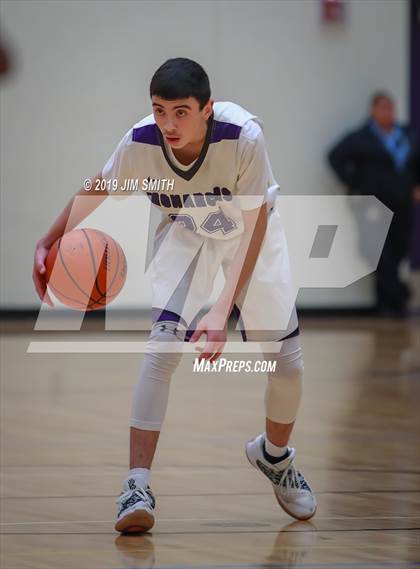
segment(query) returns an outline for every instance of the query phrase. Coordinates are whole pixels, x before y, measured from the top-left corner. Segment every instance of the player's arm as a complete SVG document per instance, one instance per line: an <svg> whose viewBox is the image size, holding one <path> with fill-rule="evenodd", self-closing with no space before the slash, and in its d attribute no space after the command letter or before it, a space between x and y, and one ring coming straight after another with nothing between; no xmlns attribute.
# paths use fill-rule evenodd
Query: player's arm
<svg viewBox="0 0 420 569"><path fill-rule="evenodd" d="M52 306L54 306L48 294L46 284L46 275L45 260L51 247L55 241L67 232L72 230L100 205L109 194L104 190L93 191L89 193L82 187L70 200L51 226L45 235L38 240L35 250L32 277L37 293L41 300ZM97 182L103 178L100 172L92 181L92 188L96 188ZM79 199L82 197L86 199Z"/></svg>
<svg viewBox="0 0 420 569"><path fill-rule="evenodd" d="M265 234L267 225L267 201L270 189L278 186L274 178L269 160L264 137L261 127L252 121L248 121L241 132L241 136L238 145L238 175L236 186L235 198L242 213L244 229L234 258L230 263L224 287L217 301L210 311L199 321L196 332L192 335L192 341L196 340L205 332L207 336L207 341L200 357L213 361L219 357L225 343L227 334L227 322L233 306L240 293L254 270Z"/></svg>
<svg viewBox="0 0 420 569"><path fill-rule="evenodd" d="M213 308L215 314L225 315L227 321L237 298L252 274L258 258L265 235L267 227L267 204L265 203L259 208L242 212L244 225L244 231L234 258L229 268L229 272L226 279L225 285L220 295Z"/></svg>
<svg viewBox="0 0 420 569"><path fill-rule="evenodd" d="M234 258L229 268L224 287L216 302L211 309L200 321L190 340L194 343L205 331L207 335L207 340L200 357L214 361L219 357L222 352L226 337L227 321L237 298L252 274L258 258L264 239L267 227L267 204L263 203L260 208L249 210L242 212L244 225L244 231Z"/></svg>

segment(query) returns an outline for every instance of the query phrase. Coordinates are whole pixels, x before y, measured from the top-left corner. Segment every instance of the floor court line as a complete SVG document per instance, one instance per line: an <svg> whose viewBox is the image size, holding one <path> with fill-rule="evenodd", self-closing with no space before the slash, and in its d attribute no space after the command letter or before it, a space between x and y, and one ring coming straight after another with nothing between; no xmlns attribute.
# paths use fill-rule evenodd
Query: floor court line
<svg viewBox="0 0 420 569"><path fill-rule="evenodd" d="M189 497L193 498L208 497L249 496L271 496L273 492L240 492L238 493L233 492L229 493L215 493L193 494L158 494L159 498L180 497ZM0 500L28 500L63 499L96 498L103 498L112 499L115 495L75 495L71 496L67 495L53 495L51 496L6 496L0 497ZM388 494L400 493L404 494L406 493L413 494L420 493L420 490L409 490L392 489L388 490L364 490L354 491L350 490L324 491L317 491L316 495L343 494L355 495L366 494L376 494L383 493Z"/></svg>
<svg viewBox="0 0 420 569"><path fill-rule="evenodd" d="M38 521L16 522L1 522L0 526L27 525L58 524L102 523L109 523L114 521L112 520L74 520L72 521ZM419 516L386 516L364 517L349 516L347 517L327 517L318 516L312 520L314 521L319 520L333 520L337 521L342 520L390 520L399 519L408 520L412 519L415 520L420 519ZM215 518L217 519L207 518L168 518L164 519L159 519L159 522L214 522L233 523L238 520L230 520ZM254 523L260 523L265 520L260 520Z"/></svg>
<svg viewBox="0 0 420 569"><path fill-rule="evenodd" d="M258 534L267 535L271 534L276 535L280 533L297 533L302 534L306 533L327 534L343 533L382 532L406 532L419 531L420 527L386 528L364 528L342 529L308 530L293 530L273 529L258 529L235 531L229 531L225 526L216 531L210 529L203 531L154 531L149 534L143 534L147 537L166 536L176 536L183 535L187 536L214 535L250 535ZM88 535L118 535L113 531L105 531L61 532L57 532L47 531L45 532L0 532L0 535L19 535L32 536L51 535L71 536ZM333 548L329 545L328 549Z"/></svg>
<svg viewBox="0 0 420 569"><path fill-rule="evenodd" d="M380 567L380 569L410 569L420 567L420 561L404 561L406 560L384 561L383 560L376 562L352 562L316 563L293 563L293 569L376 569ZM290 564L278 563L274 564L270 563L242 564L231 564L215 565L211 564L201 565L165 565L153 566L153 569L290 569ZM137 567L128 567L117 567L113 569L137 569ZM79 569L83 569L81 566Z"/></svg>
<svg viewBox="0 0 420 569"><path fill-rule="evenodd" d="M420 567L420 562L395 561L395 562L380 561L376 563L372 562L365 563L361 562L349 563L342 563L302 564L293 564L293 569L378 569L379 567L382 569L392 568L399 569L410 569ZM248 564L200 565L191 566L189 565L175 566L170 565L154 567L153 569L290 569L290 564L274 563L276 564ZM128 569L137 569L133 567Z"/></svg>
<svg viewBox="0 0 420 569"><path fill-rule="evenodd" d="M224 470L228 468L231 470L248 470L251 468L246 464L233 466L228 464L219 464L217 465L213 464L188 465L159 464L159 469L182 469L191 471L210 470ZM47 463L42 465L26 464L8 464L2 465L2 469L11 468L21 469L22 468L28 469L47 468L81 468L92 469L97 468L97 465L75 464L55 464ZM380 472L386 474L395 474L395 470L388 470L381 467L368 469L364 468L337 468L313 466L310 470L321 472L368 472L375 473ZM420 470L402 470L397 471L399 474L420 475ZM106 464L103 463L99 466L120 469L122 468L119 464Z"/></svg>

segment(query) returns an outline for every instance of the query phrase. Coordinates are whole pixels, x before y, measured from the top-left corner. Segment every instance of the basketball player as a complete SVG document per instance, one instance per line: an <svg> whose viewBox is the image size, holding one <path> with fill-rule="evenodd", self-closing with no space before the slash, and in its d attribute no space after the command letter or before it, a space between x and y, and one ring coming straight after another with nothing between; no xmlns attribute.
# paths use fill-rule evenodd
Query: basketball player
<svg viewBox="0 0 420 569"><path fill-rule="evenodd" d="M268 374L265 396L265 431L246 444L245 451L249 462L270 480L279 505L294 518L302 520L312 518L316 509L316 499L308 483L294 465L295 450L288 445L301 398L303 365L298 325L290 277L286 242L279 215L273 206L277 184L273 177L259 119L235 103L212 101L208 76L200 65L186 57L167 60L155 73L149 86L153 113L134 125L124 136L101 172L94 180L118 181L118 188L124 187L126 180L137 179L145 183L145 192L162 217L155 234L152 280L153 298L153 324L147 350L134 391L130 429L130 468L119 497L116 530L125 533L143 532L153 527L155 500L150 485L150 470L167 406L170 380L180 361L183 341L196 342L203 334L206 341L199 357L213 362L221 355L226 338L227 321L232 312L237 313L243 340L260 341L265 359L277 361L275 371ZM108 195L104 190L92 203L76 210L72 199L36 247L33 278L40 297L52 305L46 289L44 260L53 242L65 232L72 229ZM199 317L210 295L219 266L224 269L225 285L214 305L204 316ZM83 188L76 195L84 195Z"/></svg>

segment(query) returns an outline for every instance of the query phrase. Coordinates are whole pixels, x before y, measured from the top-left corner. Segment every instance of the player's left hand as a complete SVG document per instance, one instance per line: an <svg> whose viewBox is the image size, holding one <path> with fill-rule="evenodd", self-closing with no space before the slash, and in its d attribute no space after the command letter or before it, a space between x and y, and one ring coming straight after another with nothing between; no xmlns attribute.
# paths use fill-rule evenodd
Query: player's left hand
<svg viewBox="0 0 420 569"><path fill-rule="evenodd" d="M203 348L196 348L196 351L201 352L198 360L207 359L211 362L216 361L221 354L227 339L227 320L225 316L219 313L210 310L199 322L194 332L191 337L190 342L194 343L204 334L206 334L207 340Z"/></svg>

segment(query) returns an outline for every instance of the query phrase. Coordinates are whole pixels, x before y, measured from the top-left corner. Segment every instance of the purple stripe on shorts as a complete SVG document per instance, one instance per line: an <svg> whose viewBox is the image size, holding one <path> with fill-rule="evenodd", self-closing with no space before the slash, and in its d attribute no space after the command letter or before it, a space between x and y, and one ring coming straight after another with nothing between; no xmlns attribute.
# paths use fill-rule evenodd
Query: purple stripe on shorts
<svg viewBox="0 0 420 569"><path fill-rule="evenodd" d="M285 337L276 341L283 341L290 338L297 336L301 333L300 332L299 325L295 330Z"/></svg>
<svg viewBox="0 0 420 569"><path fill-rule="evenodd" d="M235 140L239 138L241 127L237 125L229 123L214 120L212 133L210 143L215 143L225 139Z"/></svg>
<svg viewBox="0 0 420 569"><path fill-rule="evenodd" d="M195 330L188 330L185 335L184 340L184 342L189 342Z"/></svg>
<svg viewBox="0 0 420 569"><path fill-rule="evenodd" d="M158 130L157 124L151 124L145 126L133 129L132 141L142 143L153 145L160 145L157 129Z"/></svg>
<svg viewBox="0 0 420 569"><path fill-rule="evenodd" d="M234 305L231 312L231 316L235 318L236 323L235 324L235 328L239 322L241 337L242 335L242 339L245 343L247 341L247 337L246 332L244 326L243 320L241 316L241 312L239 308L235 303Z"/></svg>
<svg viewBox="0 0 420 569"><path fill-rule="evenodd" d="M173 312L163 309L152 307L152 322L154 323L164 321L169 321L177 323L181 323L183 326L187 327L185 320L177 314Z"/></svg>

